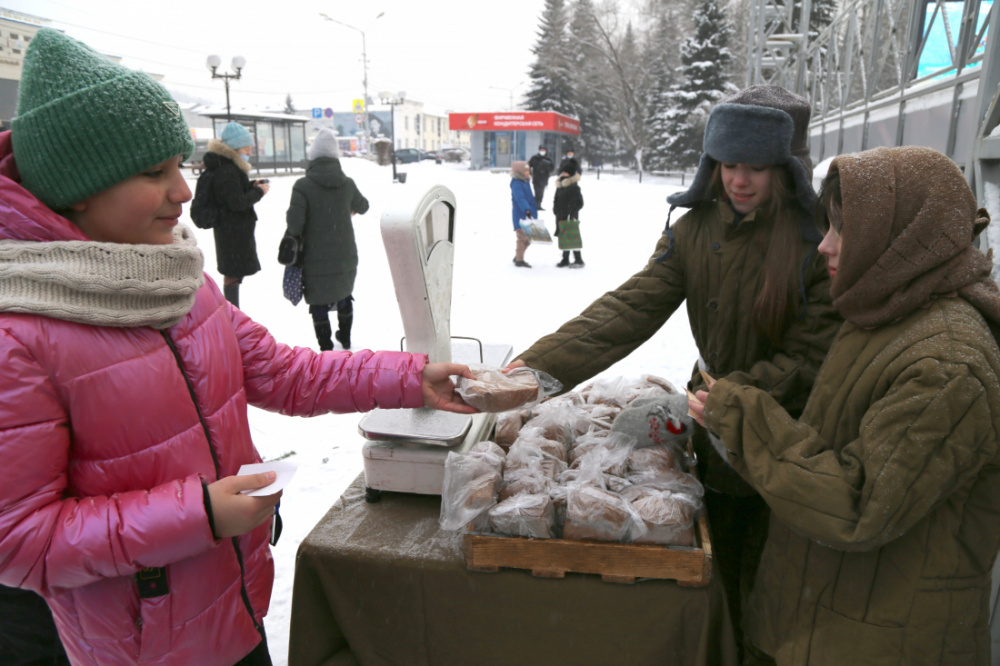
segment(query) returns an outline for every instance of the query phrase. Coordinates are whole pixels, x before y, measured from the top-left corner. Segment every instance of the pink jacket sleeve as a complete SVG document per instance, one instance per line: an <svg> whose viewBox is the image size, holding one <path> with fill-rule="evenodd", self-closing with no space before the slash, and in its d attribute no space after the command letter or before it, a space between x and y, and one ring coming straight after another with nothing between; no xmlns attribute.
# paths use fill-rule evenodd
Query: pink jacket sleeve
<svg viewBox="0 0 1000 666"><path fill-rule="evenodd" d="M248 400L253 405L288 415L309 416L330 412L343 413L370 411L375 408L417 408L424 406L421 388L423 369L427 362L427 355L398 352L330 352L318 353L306 348L291 348L276 341L264 327L254 322L239 309L230 307L243 359L245 384Z"/></svg>
<svg viewBox="0 0 1000 666"><path fill-rule="evenodd" d="M84 498L65 497L70 440L69 420L48 375L23 346L5 331L0 333L0 421L0 457L4 462L0 472L0 583L46 593L82 586L105 578L132 574L147 566L160 566L200 553L214 545L204 508L200 478L193 476L147 490Z"/></svg>

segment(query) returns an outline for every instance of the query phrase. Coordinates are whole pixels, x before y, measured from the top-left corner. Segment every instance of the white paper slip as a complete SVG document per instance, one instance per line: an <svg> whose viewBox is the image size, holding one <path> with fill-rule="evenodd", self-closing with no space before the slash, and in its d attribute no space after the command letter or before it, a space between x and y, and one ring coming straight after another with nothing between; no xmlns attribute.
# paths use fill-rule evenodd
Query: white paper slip
<svg viewBox="0 0 1000 666"><path fill-rule="evenodd" d="M236 476L241 476L272 471L276 472L277 476L274 482L264 487L257 489L240 491L242 494L253 496L264 496L271 495L283 489L291 480L297 469L297 463L286 461L274 461L268 462L242 465Z"/></svg>

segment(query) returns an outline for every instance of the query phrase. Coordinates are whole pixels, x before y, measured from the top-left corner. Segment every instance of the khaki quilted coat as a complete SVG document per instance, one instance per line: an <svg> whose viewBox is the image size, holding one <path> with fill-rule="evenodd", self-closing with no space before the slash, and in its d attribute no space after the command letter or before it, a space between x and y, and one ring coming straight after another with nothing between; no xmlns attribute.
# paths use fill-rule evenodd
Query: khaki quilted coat
<svg viewBox="0 0 1000 666"><path fill-rule="evenodd" d="M962 298L938 299L894 324L867 330L845 322L831 349L800 420L795 422L764 392L720 380L706 402L706 424L724 440L733 462L751 481L772 508L771 527L744 625L750 640L783 665L836 665L989 664L990 571L1000 543L1000 353L981 314Z"/></svg>

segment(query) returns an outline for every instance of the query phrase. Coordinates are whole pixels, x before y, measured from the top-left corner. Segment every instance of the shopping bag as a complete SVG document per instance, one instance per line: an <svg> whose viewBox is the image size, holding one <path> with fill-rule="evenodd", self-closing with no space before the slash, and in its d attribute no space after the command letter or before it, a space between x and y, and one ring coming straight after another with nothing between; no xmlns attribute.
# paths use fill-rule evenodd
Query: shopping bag
<svg viewBox="0 0 1000 666"><path fill-rule="evenodd" d="M298 304L302 300L304 288L302 278L302 269L293 265L285 266L283 282L283 293L285 298L291 302L293 306Z"/></svg>
<svg viewBox="0 0 1000 666"><path fill-rule="evenodd" d="M520 219L520 225L531 241L545 243L552 243L552 238L543 221L536 219Z"/></svg>
<svg viewBox="0 0 1000 666"><path fill-rule="evenodd" d="M582 241L579 228L580 222L575 219L562 220L557 222L557 230L558 246L560 250L577 250L582 249Z"/></svg>

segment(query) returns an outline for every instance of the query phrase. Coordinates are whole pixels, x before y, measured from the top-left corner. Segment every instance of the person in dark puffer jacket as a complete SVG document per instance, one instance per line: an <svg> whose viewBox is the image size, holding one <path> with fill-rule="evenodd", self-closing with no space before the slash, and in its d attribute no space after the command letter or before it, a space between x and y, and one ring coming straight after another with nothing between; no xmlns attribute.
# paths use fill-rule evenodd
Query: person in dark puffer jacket
<svg viewBox="0 0 1000 666"><path fill-rule="evenodd" d="M344 349L351 349L351 332L354 318L353 293L358 264L358 253L352 221L353 215L366 213L370 204L358 189L354 181L343 173L336 136L330 129L321 129L309 147L309 163L305 176L294 184L289 208L286 215L287 228L286 234L302 240L304 296L312 318L320 350L333 350L329 312L335 308L338 316L338 329L334 335Z"/></svg>
<svg viewBox="0 0 1000 666"><path fill-rule="evenodd" d="M581 178L581 173L570 175L564 172L558 176L556 184L556 192L554 198L553 209L556 219L556 230L555 234L559 239L559 247L562 251L562 258L556 267L568 267L581 268L585 265L582 256L582 240L579 228L579 214L584 205L582 192L578 184ZM574 262L570 264L569 257L571 249L574 254Z"/></svg>
<svg viewBox="0 0 1000 666"><path fill-rule="evenodd" d="M212 171L210 202L217 208L218 216L213 228L218 271L224 276L223 289L227 300L239 308L239 289L244 277L257 273L261 269L256 250L255 236L256 214L253 207L269 190L269 184L261 179L250 181L248 174L251 167L249 160L253 147L253 138L248 130L237 122L230 122L223 129L219 137L210 141L203 159L207 171Z"/></svg>
<svg viewBox="0 0 1000 666"><path fill-rule="evenodd" d="M274 569L268 541L279 491L258 498L240 492L270 485L275 473L237 475L244 464L260 462L248 424L248 404L294 416L424 406L468 413L475 411L457 399L450 374L474 377L465 365L427 362L425 355L396 352L318 352L285 346L229 302L203 270L204 260L192 231L178 222L191 195L180 166L195 146L176 101L150 76L126 68L56 30L41 28L27 49L13 129L0 134L0 460L0 585L40 594L47 603L70 661L76 666L270 666L264 621L271 597ZM17 656L3 653L0 662L12 663Z"/></svg>

